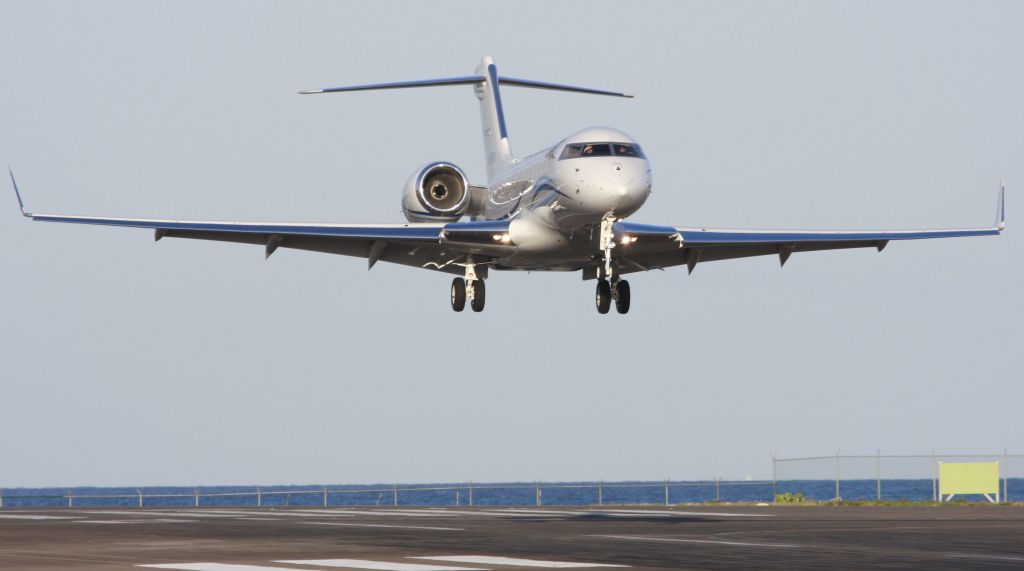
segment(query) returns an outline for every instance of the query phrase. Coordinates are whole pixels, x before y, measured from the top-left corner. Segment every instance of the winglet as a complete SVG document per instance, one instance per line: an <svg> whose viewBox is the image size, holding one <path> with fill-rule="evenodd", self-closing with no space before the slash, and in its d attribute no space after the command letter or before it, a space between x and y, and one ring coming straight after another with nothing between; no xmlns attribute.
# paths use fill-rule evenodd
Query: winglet
<svg viewBox="0 0 1024 571"><path fill-rule="evenodd" d="M22 215L26 217L31 218L32 214L26 211L23 201L14 176L13 173L9 165L9 173L12 183L19 205Z"/></svg>
<svg viewBox="0 0 1024 571"><path fill-rule="evenodd" d="M997 206L996 229L1000 231L1005 230L1005 179L1001 181L1001 184Z"/></svg>

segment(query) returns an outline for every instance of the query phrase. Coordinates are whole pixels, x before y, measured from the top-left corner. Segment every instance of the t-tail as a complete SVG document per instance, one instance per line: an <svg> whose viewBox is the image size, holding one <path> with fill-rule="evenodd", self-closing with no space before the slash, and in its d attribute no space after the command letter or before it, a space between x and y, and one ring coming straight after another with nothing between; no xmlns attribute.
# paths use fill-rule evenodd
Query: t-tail
<svg viewBox="0 0 1024 571"><path fill-rule="evenodd" d="M488 179L492 179L497 172L515 161L510 145L508 131L501 99L500 86L511 86L631 98L633 96L625 93L508 77L499 75L493 60L490 56L484 56L475 71L475 75L412 81L346 86L304 91L300 94L313 94L390 89L460 85L472 85L477 98L480 103L481 123Z"/></svg>

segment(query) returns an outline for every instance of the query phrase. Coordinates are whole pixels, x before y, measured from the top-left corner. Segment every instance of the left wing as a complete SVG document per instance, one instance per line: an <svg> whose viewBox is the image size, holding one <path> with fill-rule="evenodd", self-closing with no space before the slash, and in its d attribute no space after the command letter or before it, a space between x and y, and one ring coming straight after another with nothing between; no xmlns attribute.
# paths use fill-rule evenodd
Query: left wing
<svg viewBox="0 0 1024 571"><path fill-rule="evenodd" d="M462 275L465 271L460 264L472 255L477 263L485 264L489 258L506 255L517 247L508 237L508 221L450 223L352 224L204 221L138 218L97 217L59 214L35 214L26 210L12 172L11 178L22 215L35 221L56 222L153 229L156 241L166 237L174 237L264 245L266 258L282 247L367 258L370 269L378 260Z"/></svg>
<svg viewBox="0 0 1024 571"><path fill-rule="evenodd" d="M796 252L872 247L880 251L891 241L993 235L998 235L1005 227L1005 185L999 191L996 221L992 227L933 230L819 231L777 230L738 230L652 226L620 221L614 225L616 244L615 257L623 262L619 268L621 273L626 273L686 265L691 274L697 264L701 262L765 255L778 255L782 266Z"/></svg>

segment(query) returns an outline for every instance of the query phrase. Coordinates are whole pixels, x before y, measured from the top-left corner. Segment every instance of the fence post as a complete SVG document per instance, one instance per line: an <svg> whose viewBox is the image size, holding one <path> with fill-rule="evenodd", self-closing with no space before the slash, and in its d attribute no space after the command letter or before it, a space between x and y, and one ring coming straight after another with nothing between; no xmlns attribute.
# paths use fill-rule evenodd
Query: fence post
<svg viewBox="0 0 1024 571"><path fill-rule="evenodd" d="M1009 503L1007 483L1008 477L1008 449L1004 448L1003 469L1003 503ZM2 497L0 497L0 507L2 507Z"/></svg>
<svg viewBox="0 0 1024 571"><path fill-rule="evenodd" d="M195 498L194 507L198 508L200 505L200 498L199 494L198 487L194 487L194 492Z"/></svg>
<svg viewBox="0 0 1024 571"><path fill-rule="evenodd" d="M773 452L772 457L772 499L773 503L777 501L777 454Z"/></svg>
<svg viewBox="0 0 1024 571"><path fill-rule="evenodd" d="M720 485L721 479L720 477L716 479L715 486L715 500L716 502L720 502Z"/></svg>
<svg viewBox="0 0 1024 571"><path fill-rule="evenodd" d="M538 479L535 483L535 506L541 506L542 504L540 482Z"/></svg>
<svg viewBox="0 0 1024 571"><path fill-rule="evenodd" d="M834 459L835 466L835 499L838 501L840 498L840 478L839 455L840 451L838 449L835 454L835 461Z"/></svg>
<svg viewBox="0 0 1024 571"><path fill-rule="evenodd" d="M3 494L1 489L0 491L0 509L4 508L3 507Z"/></svg>
<svg viewBox="0 0 1024 571"><path fill-rule="evenodd" d="M670 505L669 502L669 480L667 477L664 482L664 504L666 507Z"/></svg>
<svg viewBox="0 0 1024 571"><path fill-rule="evenodd" d="M397 484L393 484L393 506L396 507L398 506L398 488Z"/></svg>
<svg viewBox="0 0 1024 571"><path fill-rule="evenodd" d="M262 507L262 495L261 488L257 486L257 507Z"/></svg>
<svg viewBox="0 0 1024 571"><path fill-rule="evenodd" d="M455 493L456 491L455 498L455 505L456 507L460 507L460 490L456 488Z"/></svg>
<svg viewBox="0 0 1024 571"><path fill-rule="evenodd" d="M935 451L933 447L931 456L932 466L933 501L933 502L937 502L939 500L937 490L936 474L937 468L936 462Z"/></svg>
<svg viewBox="0 0 1024 571"><path fill-rule="evenodd" d="M73 494L72 490L68 490L68 503L67 507L72 509L73 505Z"/></svg>
<svg viewBox="0 0 1024 571"><path fill-rule="evenodd" d="M468 491L469 497L468 499L469 507L473 507L473 485L471 480L468 485Z"/></svg>
<svg viewBox="0 0 1024 571"><path fill-rule="evenodd" d="M328 507L328 491L327 486L323 486L323 507Z"/></svg>
<svg viewBox="0 0 1024 571"><path fill-rule="evenodd" d="M599 479L598 484L598 505L601 506L603 505L603 480Z"/></svg>
<svg viewBox="0 0 1024 571"><path fill-rule="evenodd" d="M881 502L881 472L880 453L880 449L876 449L876 501Z"/></svg>
<svg viewBox="0 0 1024 571"><path fill-rule="evenodd" d="M141 508L143 507L143 493L141 488L137 488L139 499L138 507Z"/></svg>

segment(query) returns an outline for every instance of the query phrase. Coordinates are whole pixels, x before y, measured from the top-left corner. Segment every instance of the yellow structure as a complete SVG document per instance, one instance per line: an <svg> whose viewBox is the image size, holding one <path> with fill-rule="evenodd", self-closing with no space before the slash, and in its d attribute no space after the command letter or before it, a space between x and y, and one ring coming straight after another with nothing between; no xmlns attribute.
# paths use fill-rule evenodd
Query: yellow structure
<svg viewBox="0 0 1024 571"><path fill-rule="evenodd" d="M992 462L950 463L939 462L939 501L949 501L956 495L982 494L991 502L999 503L999 461Z"/></svg>

